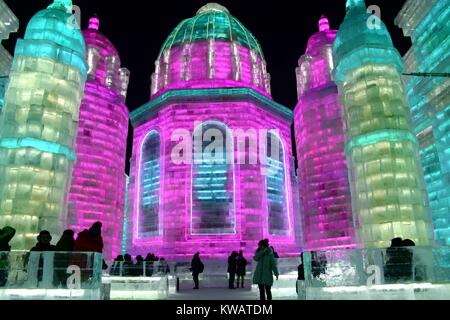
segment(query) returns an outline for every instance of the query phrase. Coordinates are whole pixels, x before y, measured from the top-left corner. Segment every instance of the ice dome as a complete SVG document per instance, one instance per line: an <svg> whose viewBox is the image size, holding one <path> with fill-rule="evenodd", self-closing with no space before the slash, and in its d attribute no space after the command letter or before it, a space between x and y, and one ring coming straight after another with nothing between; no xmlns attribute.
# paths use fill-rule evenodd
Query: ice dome
<svg viewBox="0 0 450 320"><path fill-rule="evenodd" d="M155 72L152 77L152 95L171 89L182 88L225 87L236 87L249 86L267 95L270 95L270 78L266 70L266 65L262 50L256 38L224 7L215 3L209 3L198 10L196 16L181 22L169 36L163 45L157 60Z"/></svg>
<svg viewBox="0 0 450 320"><path fill-rule="evenodd" d="M335 77L336 82L343 81L345 73L350 70L354 69L355 62L369 62L377 64L394 64L401 73L402 69L402 61L400 55L393 45L391 37L384 23L378 18L367 12L366 6L364 0L347 0L347 14L337 33L333 48L333 55L336 62ZM375 21L378 25L369 25Z"/></svg>
<svg viewBox="0 0 450 320"><path fill-rule="evenodd" d="M46 56L57 59L64 63L70 64L80 69L82 75L86 76L86 66L84 61L86 48L83 36L72 14L72 0L56 0L46 9L40 11L32 17L27 26L24 40L38 40L49 41L49 43L54 43L60 46L60 50L71 50L70 54L74 54L78 59L72 59L72 61L65 61L65 57L70 56L60 51L55 52L54 48L46 50L41 50L35 54L41 56ZM17 55L23 52L16 52ZM31 52L26 53L28 56Z"/></svg>

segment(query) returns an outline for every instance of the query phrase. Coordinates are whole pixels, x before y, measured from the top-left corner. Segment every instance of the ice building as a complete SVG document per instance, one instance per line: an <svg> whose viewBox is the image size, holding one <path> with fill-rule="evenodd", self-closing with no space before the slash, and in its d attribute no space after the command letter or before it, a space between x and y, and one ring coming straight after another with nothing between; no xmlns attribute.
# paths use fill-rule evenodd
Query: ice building
<svg viewBox="0 0 450 320"><path fill-rule="evenodd" d="M298 255L299 248L295 230L299 222L292 206L292 165L291 124L294 117L289 109L273 101L270 92L270 79L261 47L253 35L224 7L217 4L207 4L198 11L195 17L182 21L168 37L156 61L152 81L150 101L130 114L134 132L130 179L130 213L133 217L128 226L131 233L129 252L136 254L152 252L175 259L184 258L198 252L209 258L224 258L233 250L243 249L247 254L253 252L260 239L269 238L281 256Z"/></svg>
<svg viewBox="0 0 450 320"><path fill-rule="evenodd" d="M450 55L450 1L431 0L427 1L410 0L405 3L396 20L396 24L402 28L405 36L411 37L413 46L404 58L407 74L419 73L419 75L411 77L406 77L407 90L413 122L413 127L420 144L420 152L432 214L435 240L437 244L450 245L450 139L450 120L449 116L450 108ZM433 78L425 75L434 74Z"/></svg>
<svg viewBox="0 0 450 320"><path fill-rule="evenodd" d="M76 144L76 158L69 198L69 214L68 224L70 228L78 232L89 228L95 221L101 221L103 225L102 230L104 245L103 255L108 259L116 256L121 253L123 221L124 216L125 164L129 117L129 113L125 104L130 74L126 68L121 68L121 62L118 52L109 40L99 32L100 20L96 17L91 17L87 31L83 29L83 34L86 45L86 56L88 67L88 76L85 88L84 98L80 107L78 134Z"/></svg>
<svg viewBox="0 0 450 320"><path fill-rule="evenodd" d="M19 22L17 18L9 8L3 0L0 0L0 114L3 106L3 100L5 92L9 74L12 63L12 57L9 53L1 44L2 40L8 40L10 33L17 32L19 26Z"/></svg>
<svg viewBox="0 0 450 320"><path fill-rule="evenodd" d="M45 229L56 235L67 222L67 198L75 155L74 149L77 132L79 108L83 95L87 69L85 58L85 44L81 31L74 23L72 13L72 4L70 0L55 0L48 8L39 12L30 20L23 40L18 40L16 48L3 110L0 120L0 225L12 225L18 230L12 242L13 249L29 249L34 245L38 231Z"/></svg>
<svg viewBox="0 0 450 320"><path fill-rule="evenodd" d="M350 190L345 153L345 137L339 100L338 89L331 76L334 66L332 52L332 47L337 31L330 29L328 18L322 16L319 21L319 31L309 39L306 52L299 60L299 66L296 71L298 87L298 103L294 111L294 123L297 153L299 179L300 183L301 213L303 225L304 249L309 250L326 250L351 247L355 246Z"/></svg>
<svg viewBox="0 0 450 320"><path fill-rule="evenodd" d="M366 247L388 247L392 238L399 237L412 239L418 245L430 245L432 241L432 228L423 175L418 152L418 141L412 130L409 110L401 80L403 65L400 55L394 47L389 32L381 20L368 14L364 0L348 0L346 17L339 30L333 48L333 53L335 64L334 77L339 89L343 110L344 124L346 136L346 152L352 197L352 206L360 242ZM377 19L380 26L367 24L372 19Z"/></svg>

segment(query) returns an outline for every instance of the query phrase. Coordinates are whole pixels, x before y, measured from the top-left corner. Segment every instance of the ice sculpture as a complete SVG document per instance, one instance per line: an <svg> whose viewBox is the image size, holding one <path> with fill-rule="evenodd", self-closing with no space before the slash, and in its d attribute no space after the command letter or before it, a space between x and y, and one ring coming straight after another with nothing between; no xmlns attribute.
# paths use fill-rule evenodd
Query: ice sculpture
<svg viewBox="0 0 450 320"><path fill-rule="evenodd" d="M299 101L294 112L294 122L297 151L302 209L304 246L306 250L325 250L355 246L350 189L345 154L345 137L337 87L330 77L333 69L332 45L338 31L330 30L328 19L323 15L319 21L319 32L315 33L309 40L306 52L299 60L299 66L296 71L298 82L298 95Z"/></svg>
<svg viewBox="0 0 450 320"><path fill-rule="evenodd" d="M130 215L133 219L128 219L128 251L134 254L153 252L174 259L185 259L199 250L204 257L223 259L233 250L241 249L250 254L261 238L270 238L280 255L298 255L299 248L294 229L299 223L291 201L294 188L291 135L292 111L273 101L270 95L270 79L260 45L250 32L222 6L210 3L201 8L195 17L182 21L169 36L157 58L155 71L152 77L151 100L131 114L134 136L130 178ZM229 152L215 156L215 162L203 155L213 140ZM281 148L279 154L263 153L270 148L267 137ZM184 160L179 164L172 159L180 155ZM174 152L181 142L187 147ZM261 153L258 158L258 139ZM250 159L264 159L251 163ZM180 132L188 134L179 136Z"/></svg>
<svg viewBox="0 0 450 320"><path fill-rule="evenodd" d="M418 140L411 130L410 115L400 76L403 69L401 58L394 46L385 25L379 20L380 27L369 26L369 21L374 18L368 13L363 0L347 1L347 14L334 42L333 53L335 64L334 76L337 83L344 108L344 123L346 135L346 149L352 198L352 206L361 243L367 247L388 247L392 238L399 237L412 239L418 245L430 245L432 241L432 229L423 176L418 153Z"/></svg>
<svg viewBox="0 0 450 320"><path fill-rule="evenodd" d="M27 27L24 39L17 42L9 84L5 97L5 103L0 122L0 225L12 225L18 230L12 242L13 249L30 249L34 243L39 230L46 229L55 235L60 234L60 227L65 227L67 215L66 204L73 163L75 159L74 146L77 132L79 108L83 93L86 76L85 45L81 31L68 22L73 21L70 2L58 0L45 9L39 12L32 18Z"/></svg>
<svg viewBox="0 0 450 320"><path fill-rule="evenodd" d="M74 170L71 188L69 196L69 225L73 230L80 231L91 226L96 220L103 223L102 233L104 244L103 254L108 259L120 255L122 242L125 178L125 164L129 114L125 101L129 78L129 71L121 67L119 55L111 42L98 31L100 20L96 17L92 17L89 22L89 28L83 31L87 49L88 75L85 90L85 95L80 108L79 123L76 150L77 159L74 165Z"/></svg>
<svg viewBox="0 0 450 320"><path fill-rule="evenodd" d="M19 25L18 19L8 7L3 0L0 0L0 43L4 40L8 39L10 33L17 32ZM12 63L12 58L8 51L0 44L0 114L3 106L3 100L6 89L9 74Z"/></svg>
<svg viewBox="0 0 450 320"><path fill-rule="evenodd" d="M420 151L432 213L435 240L439 245L450 245L450 178L449 155L450 151L449 130L450 119L448 115L450 111L450 80L449 76L433 77L416 76L407 78L407 89L413 121L414 129L420 143ZM427 1L409 0L404 5L396 20L396 24L403 29L405 36L411 37L413 46L405 57L405 64L408 68L407 73L450 73L450 43L448 39L450 35L450 1L431 0Z"/></svg>

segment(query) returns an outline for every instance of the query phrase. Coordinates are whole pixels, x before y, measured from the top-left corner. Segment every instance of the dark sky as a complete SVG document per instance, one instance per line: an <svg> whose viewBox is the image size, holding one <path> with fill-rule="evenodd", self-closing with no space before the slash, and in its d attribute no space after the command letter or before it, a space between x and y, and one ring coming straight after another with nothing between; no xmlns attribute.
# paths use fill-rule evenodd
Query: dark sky
<svg viewBox="0 0 450 320"><path fill-rule="evenodd" d="M82 20L82 27L86 28L89 17L97 13L101 21L100 31L110 39L119 52L123 66L131 70L131 76L127 104L131 111L148 101L150 93L150 79L159 50L168 35L182 20L194 16L199 8L210 1L204 0L130 0L124 1L88 0L73 0L74 4L81 8ZM328 17L332 28L337 30L345 15L345 0L216 0L223 5L252 32L261 43L272 79L272 91L274 100L292 109L295 107L297 98L295 70L299 57L304 53L308 38L316 31L319 17L324 14ZM395 45L402 55L412 46L409 38L403 37L401 30L394 25L394 19L406 0L366 0L367 5L378 5L381 9L381 17L388 27ZM20 28L18 33L11 36L10 40L3 43L12 53L17 37L22 38L29 19L38 11L53 1L47 0L4 0L20 20Z"/></svg>

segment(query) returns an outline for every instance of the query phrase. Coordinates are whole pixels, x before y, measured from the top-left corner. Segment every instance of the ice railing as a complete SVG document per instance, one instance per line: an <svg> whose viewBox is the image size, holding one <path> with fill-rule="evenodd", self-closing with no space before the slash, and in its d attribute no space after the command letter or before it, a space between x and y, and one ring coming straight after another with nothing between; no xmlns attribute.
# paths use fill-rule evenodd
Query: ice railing
<svg viewBox="0 0 450 320"><path fill-rule="evenodd" d="M404 283L419 283L446 284L450 283L450 247L401 247L397 248L375 249L353 249L333 251L325 251L307 252L303 254L306 287L331 287L354 286L365 286Z"/></svg>
<svg viewBox="0 0 450 320"><path fill-rule="evenodd" d="M145 261L140 264L130 262L122 261L114 261L110 263L109 276L132 277L143 277L162 276L170 274L171 270L169 263L165 261Z"/></svg>
<svg viewBox="0 0 450 320"><path fill-rule="evenodd" d="M31 252L13 251L11 252L0 252L0 289L101 289L102 267L102 255L98 253L86 252Z"/></svg>

